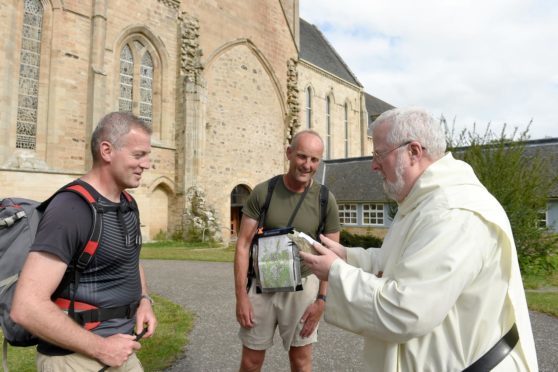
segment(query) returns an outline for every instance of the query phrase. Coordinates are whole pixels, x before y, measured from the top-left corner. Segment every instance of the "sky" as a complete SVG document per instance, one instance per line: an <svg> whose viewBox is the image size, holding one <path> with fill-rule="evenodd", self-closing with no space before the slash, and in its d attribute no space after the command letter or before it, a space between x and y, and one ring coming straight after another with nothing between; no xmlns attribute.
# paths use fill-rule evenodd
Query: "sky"
<svg viewBox="0 0 558 372"><path fill-rule="evenodd" d="M489 125L493 133L500 134L505 123L507 134L511 135L516 127L519 132L527 130L531 139L558 137L558 0L300 0L300 17L318 27L364 87L366 92L397 107L414 106L424 107L436 117L444 116L457 133L466 128L482 134Z"/></svg>

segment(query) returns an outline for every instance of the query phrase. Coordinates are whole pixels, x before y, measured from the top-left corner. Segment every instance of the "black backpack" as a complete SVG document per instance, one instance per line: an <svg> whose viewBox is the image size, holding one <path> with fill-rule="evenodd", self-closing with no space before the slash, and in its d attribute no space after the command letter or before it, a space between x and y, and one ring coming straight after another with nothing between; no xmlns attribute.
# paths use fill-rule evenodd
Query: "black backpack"
<svg viewBox="0 0 558 372"><path fill-rule="evenodd" d="M258 233L262 233L264 229L265 218L268 210L274 189L282 175L276 175L269 180L268 184L268 188L265 201L261 208L258 223L257 233L255 237L256 239ZM320 187L319 197L320 211L320 222L316 234L316 239L319 243L319 237L323 232L325 228L325 223L327 215L327 210L329 195L329 189L323 183ZM253 263L252 249L250 249L248 272L247 273L247 292L251 288L252 280L255 276L255 269Z"/></svg>
<svg viewBox="0 0 558 372"><path fill-rule="evenodd" d="M93 308L87 311L76 311L75 297L81 274L90 262L96 251L102 231L102 215L109 208L100 206L97 202L97 193L91 186L84 182L76 180L63 187L45 201L41 202L20 198L5 198L0 200L0 323L4 337L4 356L3 363L6 363L7 342L13 346L31 346L38 343L38 339L33 335L11 320L9 315L18 277L34 239L41 218L48 205L56 195L62 192L73 192L80 196L90 207L93 222L90 230L88 242L75 255L53 297L54 302L60 307L64 306L69 316L87 329L92 329L88 325L123 315L134 315L137 304L108 309ZM135 212L139 225L139 216L137 204L130 194L123 192L131 210ZM68 299L59 298L62 292L70 294Z"/></svg>

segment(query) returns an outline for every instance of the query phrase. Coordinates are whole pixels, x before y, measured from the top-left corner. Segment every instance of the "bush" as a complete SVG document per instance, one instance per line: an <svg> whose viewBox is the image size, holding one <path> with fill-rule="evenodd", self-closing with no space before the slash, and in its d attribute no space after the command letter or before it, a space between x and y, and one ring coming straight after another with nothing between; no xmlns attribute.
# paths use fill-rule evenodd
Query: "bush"
<svg viewBox="0 0 558 372"><path fill-rule="evenodd" d="M558 179L549 175L553 174L550 168L549 158L537 152L528 155L526 151L526 142L529 138L527 129L518 135L517 128L511 135L507 135L505 125L500 135L493 134L489 126L484 134L478 134L475 129L463 131L457 141L448 140L450 149L456 157L465 161L471 165L482 184L495 196L507 213L513 232L520 266L523 273L536 274L547 274L555 271L555 265L552 260L553 255L557 252L558 241L555 236L549 234L549 229L539 227L539 214L546 209L547 199L552 186ZM463 147L454 147L453 143L458 144Z"/></svg>
<svg viewBox="0 0 558 372"><path fill-rule="evenodd" d="M382 243L383 243L383 239L372 235L365 235L353 234L343 229L340 234L340 242L343 246L350 247L356 247L369 248L373 247L377 248L381 247Z"/></svg>

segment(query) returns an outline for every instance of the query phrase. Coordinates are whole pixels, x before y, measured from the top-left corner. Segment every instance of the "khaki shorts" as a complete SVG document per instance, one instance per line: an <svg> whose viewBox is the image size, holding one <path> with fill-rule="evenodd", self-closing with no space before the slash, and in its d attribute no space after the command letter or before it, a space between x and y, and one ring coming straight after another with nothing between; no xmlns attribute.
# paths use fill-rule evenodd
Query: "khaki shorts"
<svg viewBox="0 0 558 372"><path fill-rule="evenodd" d="M288 351L291 346L298 347L317 342L317 327L309 337L303 338L299 335L304 325L299 321L309 305L315 301L319 288L319 279L314 275L310 275L302 280L303 290L295 292L281 292L256 294L254 283L248 294L254 313L254 326L250 329L240 327L239 337L245 347L255 350L265 350L272 346L276 327L278 327L284 348Z"/></svg>
<svg viewBox="0 0 558 372"><path fill-rule="evenodd" d="M78 353L74 353L62 356L48 356L37 352L36 357L36 361L37 371L42 372L73 372L77 371L84 372L90 371L93 372L97 372L105 366L96 360L95 360ZM107 371L114 372L143 372L143 368L135 353L133 353L129 358L125 364L118 368L114 367L108 368Z"/></svg>

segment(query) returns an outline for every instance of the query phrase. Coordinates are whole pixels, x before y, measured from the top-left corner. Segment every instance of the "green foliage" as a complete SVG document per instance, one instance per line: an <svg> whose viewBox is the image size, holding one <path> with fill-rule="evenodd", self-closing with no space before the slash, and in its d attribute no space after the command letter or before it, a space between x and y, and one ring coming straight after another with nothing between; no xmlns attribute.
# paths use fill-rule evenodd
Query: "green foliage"
<svg viewBox="0 0 558 372"><path fill-rule="evenodd" d="M340 242L343 246L350 247L357 247L368 248L373 247L377 248L381 247L383 241L381 238L371 235L365 235L353 234L343 229L340 234Z"/></svg>
<svg viewBox="0 0 558 372"><path fill-rule="evenodd" d="M552 186L558 179L549 177L553 172L548 171L550 166L548 159L537 153L533 156L528 156L525 152L525 141L529 139L528 128L520 133L515 129L511 135L507 135L505 125L500 135L495 135L490 129L490 124L483 135L476 133L476 129L470 130L463 130L456 142L449 138L449 148L455 156L462 159L471 165L480 181L496 198L504 208L510 221L516 245L521 268L524 273L539 274L551 273L556 267L550 257L557 252L556 248L558 244L556 237L549 234L547 228L541 228L538 223L540 212L546 209L548 196ZM467 147L455 147L456 144Z"/></svg>

